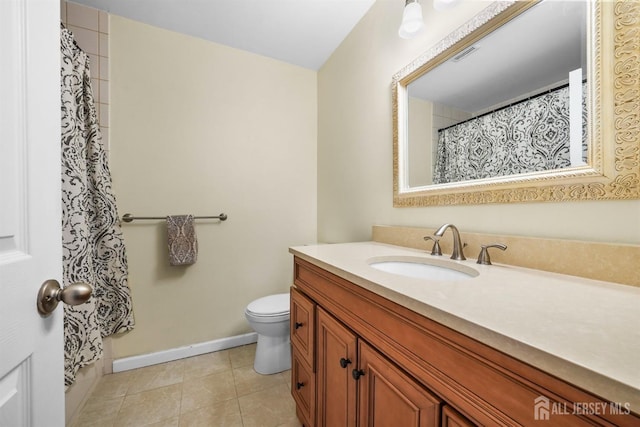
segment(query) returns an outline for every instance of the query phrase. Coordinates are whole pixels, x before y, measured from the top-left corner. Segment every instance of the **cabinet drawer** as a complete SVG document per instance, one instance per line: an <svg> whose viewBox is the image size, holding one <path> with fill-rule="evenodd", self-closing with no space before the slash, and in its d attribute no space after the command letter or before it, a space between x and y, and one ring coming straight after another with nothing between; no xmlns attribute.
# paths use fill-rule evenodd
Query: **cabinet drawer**
<svg viewBox="0 0 640 427"><path fill-rule="evenodd" d="M300 359L294 350L292 362L291 381L291 392L296 404L296 411L299 418L305 427L311 427L315 425L315 391L316 387L315 380L315 376L310 370L306 363Z"/></svg>
<svg viewBox="0 0 640 427"><path fill-rule="evenodd" d="M291 342L294 348L294 354L306 361L307 365L311 368L312 372L315 372L314 348L315 346L315 303L295 288L291 287L290 326L290 332Z"/></svg>
<svg viewBox="0 0 640 427"><path fill-rule="evenodd" d="M444 405L442 411L442 427L474 427L475 425L448 405Z"/></svg>

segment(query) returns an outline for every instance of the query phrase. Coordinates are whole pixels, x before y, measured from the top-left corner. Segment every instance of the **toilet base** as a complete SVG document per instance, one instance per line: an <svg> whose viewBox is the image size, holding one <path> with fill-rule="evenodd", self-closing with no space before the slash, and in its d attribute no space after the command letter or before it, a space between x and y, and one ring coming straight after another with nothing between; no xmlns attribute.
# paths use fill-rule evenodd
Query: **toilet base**
<svg viewBox="0 0 640 427"><path fill-rule="evenodd" d="M254 369L257 373L265 375L273 374L285 371L291 369L291 346L288 333L285 337L272 337L259 334L257 344L254 365Z"/></svg>

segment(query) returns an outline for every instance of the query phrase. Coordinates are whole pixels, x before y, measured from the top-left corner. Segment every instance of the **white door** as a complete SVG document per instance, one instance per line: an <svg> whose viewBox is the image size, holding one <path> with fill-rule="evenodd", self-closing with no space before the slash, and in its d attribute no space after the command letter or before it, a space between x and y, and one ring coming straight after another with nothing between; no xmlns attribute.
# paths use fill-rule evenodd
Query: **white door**
<svg viewBox="0 0 640 427"><path fill-rule="evenodd" d="M60 164L60 57L59 38L60 0L0 0L0 427L40 426L55 427L64 425L64 399L62 309L61 305L50 317L42 318L36 310L36 297L41 284L48 279L62 280Z"/></svg>

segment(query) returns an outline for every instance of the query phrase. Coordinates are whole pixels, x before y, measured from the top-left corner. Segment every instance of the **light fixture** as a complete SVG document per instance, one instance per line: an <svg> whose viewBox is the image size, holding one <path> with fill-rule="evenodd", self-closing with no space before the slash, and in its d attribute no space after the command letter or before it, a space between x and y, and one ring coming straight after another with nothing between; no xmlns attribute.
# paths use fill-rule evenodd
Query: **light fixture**
<svg viewBox="0 0 640 427"><path fill-rule="evenodd" d="M413 37L423 32L425 27L422 14L422 9L417 0L406 0L401 26L398 33L401 38L408 39Z"/></svg>
<svg viewBox="0 0 640 427"><path fill-rule="evenodd" d="M462 0L434 0L433 2L433 6L435 10L440 11L452 8L458 5L461 1Z"/></svg>

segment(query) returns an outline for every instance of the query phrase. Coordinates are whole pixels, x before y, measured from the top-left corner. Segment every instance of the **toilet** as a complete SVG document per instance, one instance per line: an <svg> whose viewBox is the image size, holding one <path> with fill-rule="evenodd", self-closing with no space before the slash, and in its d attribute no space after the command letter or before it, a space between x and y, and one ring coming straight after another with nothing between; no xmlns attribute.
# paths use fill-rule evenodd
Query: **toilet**
<svg viewBox="0 0 640 427"><path fill-rule="evenodd" d="M291 354L289 324L290 314L290 293L283 293L263 297L255 300L248 304L245 310L245 317L258 336L254 365L254 370L261 374L272 374L291 369Z"/></svg>

